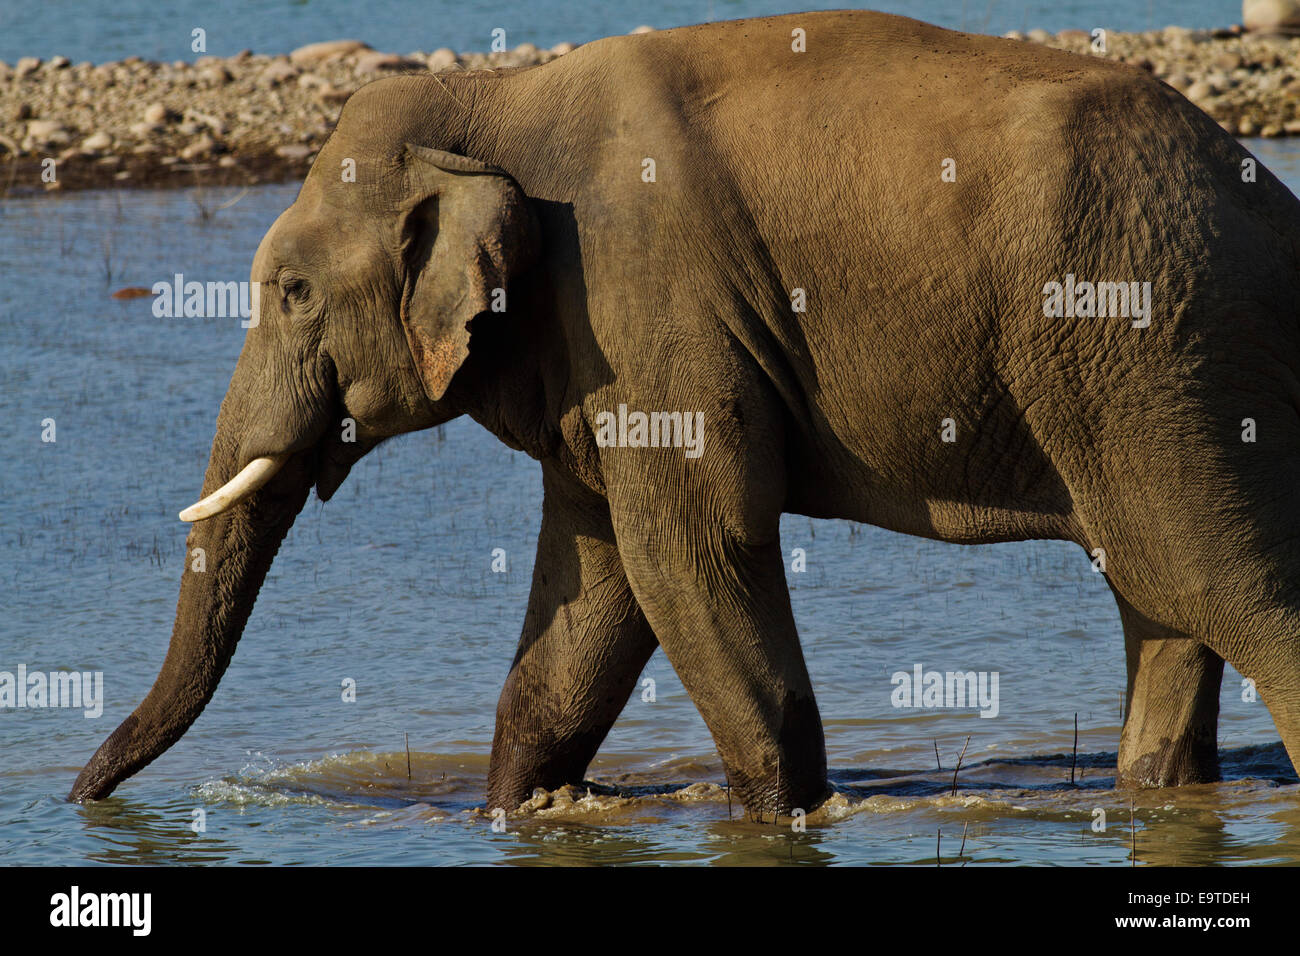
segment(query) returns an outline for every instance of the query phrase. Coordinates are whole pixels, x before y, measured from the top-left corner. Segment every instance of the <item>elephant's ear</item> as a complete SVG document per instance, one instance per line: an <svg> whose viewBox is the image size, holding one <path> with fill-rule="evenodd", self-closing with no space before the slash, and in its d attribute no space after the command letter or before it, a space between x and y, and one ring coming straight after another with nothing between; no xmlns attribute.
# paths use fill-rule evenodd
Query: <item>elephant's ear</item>
<svg viewBox="0 0 1300 956"><path fill-rule="evenodd" d="M441 399L469 352L469 323L479 314L503 311L507 282L532 264L537 255L538 229L530 203L514 180L502 171L465 156L408 144L405 157L407 195L402 214L402 282L401 321L426 392L433 401Z"/></svg>

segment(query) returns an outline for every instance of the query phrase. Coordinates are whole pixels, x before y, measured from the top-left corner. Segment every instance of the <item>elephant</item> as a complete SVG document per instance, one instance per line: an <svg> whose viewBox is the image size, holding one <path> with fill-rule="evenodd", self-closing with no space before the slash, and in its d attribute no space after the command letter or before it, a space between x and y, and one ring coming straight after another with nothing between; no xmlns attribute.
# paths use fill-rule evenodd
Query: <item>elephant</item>
<svg viewBox="0 0 1300 956"><path fill-rule="evenodd" d="M498 702L486 792L489 807L515 808L535 790L580 781L655 648L662 648L713 736L731 791L753 815L815 809L830 793L822 723L793 619L778 528L782 513L845 519L952 543L1068 540L1099 560L1119 606L1130 678L1118 779L1138 787L1215 779L1218 688L1225 659L1256 683L1293 763L1300 761L1300 515L1290 502L1300 478L1300 324L1295 323L1300 207L1287 189L1217 125L1175 90L1134 66L867 12L821 12L725 22L595 41L539 67L381 78L353 93L293 202L262 238L250 271L262 294L222 405L187 548L205 548L207 572L183 571L171 644L152 690L86 763L69 798L101 799L177 741L214 696L274 555L312 488L327 502L361 458L385 439L466 416L539 463L544 494L535 568L520 641Z"/></svg>

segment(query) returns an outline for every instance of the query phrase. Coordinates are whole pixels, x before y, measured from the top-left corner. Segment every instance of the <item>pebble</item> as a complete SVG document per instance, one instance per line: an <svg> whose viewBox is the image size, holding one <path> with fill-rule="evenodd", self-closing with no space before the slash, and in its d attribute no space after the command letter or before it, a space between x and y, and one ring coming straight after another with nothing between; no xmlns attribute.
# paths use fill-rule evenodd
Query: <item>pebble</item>
<svg viewBox="0 0 1300 956"><path fill-rule="evenodd" d="M314 43L298 48L289 54L290 62L297 66L304 67L314 66L331 59L340 58L372 49L366 44L357 40L337 40Z"/></svg>
<svg viewBox="0 0 1300 956"><path fill-rule="evenodd" d="M190 162L200 159L207 158L219 150L220 144L209 135L203 134L181 150L179 154L182 159Z"/></svg>
<svg viewBox="0 0 1300 956"><path fill-rule="evenodd" d="M85 152L95 153L109 149L113 144L113 139L108 133L100 131L95 133L83 140L81 149Z"/></svg>
<svg viewBox="0 0 1300 956"><path fill-rule="evenodd" d="M1300 29L1300 0L1244 0L1242 12L1243 24L1246 29L1253 32L1272 33L1278 31L1295 30Z"/></svg>
<svg viewBox="0 0 1300 956"><path fill-rule="evenodd" d="M177 114L162 103L155 103L146 108L143 114L143 121L148 124L155 125L159 125L179 118Z"/></svg>
<svg viewBox="0 0 1300 956"><path fill-rule="evenodd" d="M384 53L377 51L365 51L357 55L355 59L355 71L359 75L389 71L418 70L426 70L426 62L409 59L395 54Z"/></svg>
<svg viewBox="0 0 1300 956"><path fill-rule="evenodd" d="M27 138L34 143L41 145L62 145L71 141L71 133L62 123L56 120L32 120L27 127Z"/></svg>
<svg viewBox="0 0 1300 956"><path fill-rule="evenodd" d="M294 79L299 76L299 68L295 66L287 59L276 59L261 72L261 81L264 85L275 86Z"/></svg>
<svg viewBox="0 0 1300 956"><path fill-rule="evenodd" d="M455 68L458 64L457 54L449 48L444 47L434 51L429 56L426 62L426 68L432 72L440 72Z"/></svg>
<svg viewBox="0 0 1300 956"><path fill-rule="evenodd" d="M315 151L312 147L302 144L287 144L276 147L275 154L283 158L296 161L304 160Z"/></svg>

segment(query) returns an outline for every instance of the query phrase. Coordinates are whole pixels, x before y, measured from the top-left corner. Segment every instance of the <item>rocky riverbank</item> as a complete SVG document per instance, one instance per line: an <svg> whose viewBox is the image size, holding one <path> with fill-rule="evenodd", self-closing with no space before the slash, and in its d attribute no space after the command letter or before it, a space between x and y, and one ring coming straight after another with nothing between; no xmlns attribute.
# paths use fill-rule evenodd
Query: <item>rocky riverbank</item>
<svg viewBox="0 0 1300 956"><path fill-rule="evenodd" d="M135 58L98 65L26 58L12 65L0 62L0 192L118 186L244 185L302 177L336 120L342 103L358 86L376 77L396 73L515 67L544 63L573 49L568 43L542 50L528 43L502 53L456 53L449 49L403 55L379 52L357 41L332 41L301 48L288 55L265 56L246 51L229 58L201 57L193 62L156 63ZM1146 33L1107 33L1102 53L1097 38L1083 31L1011 33L1012 38L1139 64L1184 93L1232 133L1245 136L1300 136L1300 37L1268 37L1242 33L1239 27L1208 32L1171 27Z"/></svg>

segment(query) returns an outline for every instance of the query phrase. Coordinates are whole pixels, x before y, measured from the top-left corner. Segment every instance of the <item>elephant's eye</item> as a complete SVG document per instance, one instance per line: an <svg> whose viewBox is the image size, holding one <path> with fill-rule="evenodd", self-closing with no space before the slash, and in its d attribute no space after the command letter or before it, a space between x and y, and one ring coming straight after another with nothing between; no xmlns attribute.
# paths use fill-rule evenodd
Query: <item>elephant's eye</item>
<svg viewBox="0 0 1300 956"><path fill-rule="evenodd" d="M295 304L300 304L308 298L309 288L305 280L287 277L280 281L282 293L286 301Z"/></svg>

